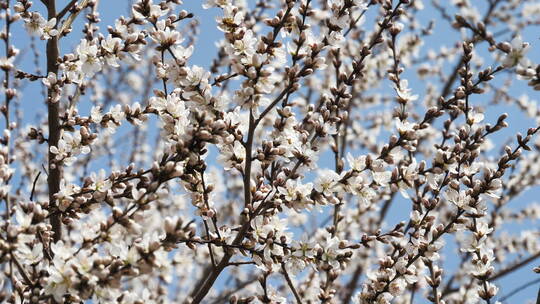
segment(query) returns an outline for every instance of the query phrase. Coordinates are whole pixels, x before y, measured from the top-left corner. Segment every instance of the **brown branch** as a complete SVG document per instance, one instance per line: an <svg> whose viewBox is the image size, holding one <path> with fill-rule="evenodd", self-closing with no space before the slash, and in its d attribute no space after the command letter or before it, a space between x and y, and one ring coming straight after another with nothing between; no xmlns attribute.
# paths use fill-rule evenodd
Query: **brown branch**
<svg viewBox="0 0 540 304"><path fill-rule="evenodd" d="M520 262L506 268L500 271L489 278L489 281L497 280L498 279L522 267L540 257L540 252L537 252L537 253L525 259Z"/></svg>
<svg viewBox="0 0 540 304"><path fill-rule="evenodd" d="M76 11L70 15L68 17L64 23L62 25L58 31L58 35L56 37L62 38L61 37L65 34L64 33L72 24L81 11L88 5L90 1L88 0L84 0L78 5L77 6ZM49 16L49 20L50 19L57 16L54 15L53 16ZM51 0L52 3L56 2L54 1L56 0Z"/></svg>
<svg viewBox="0 0 540 304"><path fill-rule="evenodd" d="M33 182L33 183L30 196L30 201L34 201L33 200L34 195L37 182L41 174L41 171L39 171Z"/></svg>
<svg viewBox="0 0 540 304"><path fill-rule="evenodd" d="M505 295L498 299L501 303L514 295L519 292L522 291L526 288L535 284L540 283L540 278L538 278L521 285L514 289L512 291ZM537 300L537 304L539 303L540 297ZM539 291L539 297L540 295L540 289Z"/></svg>
<svg viewBox="0 0 540 304"><path fill-rule="evenodd" d="M50 151L50 147L57 146L60 138L59 103L57 102L53 102L52 97L54 93L53 89L49 88L47 92L48 120L49 135L48 142L48 146L49 150L48 155L48 170L49 174L47 179L49 191L49 201L50 207L56 208L55 195L60 190L61 170L59 164L54 162L55 154ZM46 49L47 65L47 73L53 73L56 75L58 72L58 66L57 61L59 54L58 37L56 36L48 40ZM53 215L50 220L54 234L54 242L58 241L62 238L61 215L62 214L58 213ZM47 4L48 19L56 18L56 5L55 0L49 0Z"/></svg>
<svg viewBox="0 0 540 304"><path fill-rule="evenodd" d="M59 22L61 18L67 14L72 7L76 4L78 0L73 0L65 6L56 16L57 20L57 22Z"/></svg>
<svg viewBox="0 0 540 304"><path fill-rule="evenodd" d="M291 279L286 269L285 264L283 261L281 264L282 268L282 272L286 280L289 287L293 293L296 300L298 304L302 304L302 300L300 296L295 288Z"/></svg>
<svg viewBox="0 0 540 304"><path fill-rule="evenodd" d="M451 90L454 83L457 78L459 69L462 65L463 60L465 56L462 55L456 65L452 70L452 72L450 76L447 80L441 93L440 96L445 97L451 93ZM482 23L487 23L490 19L496 7L500 1L501 0L495 0L497 1L490 2L490 4L487 11L482 20ZM466 41L470 42L474 41L474 37L471 38Z"/></svg>

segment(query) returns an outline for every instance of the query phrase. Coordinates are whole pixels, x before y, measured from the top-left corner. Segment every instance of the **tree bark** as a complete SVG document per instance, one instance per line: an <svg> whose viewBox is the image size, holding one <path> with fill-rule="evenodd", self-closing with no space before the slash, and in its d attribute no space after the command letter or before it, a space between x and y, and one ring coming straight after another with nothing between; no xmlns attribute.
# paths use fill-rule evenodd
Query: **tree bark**
<svg viewBox="0 0 540 304"><path fill-rule="evenodd" d="M49 202L51 210L53 214L50 220L54 234L54 241L56 242L62 238L61 216L54 207L56 204L55 194L60 191L61 168L54 162L55 154L50 152L50 147L58 145L60 135L59 112L59 106L58 102L53 102L52 98L53 90L49 87L47 96L48 116L48 127L49 131L48 144L49 151L48 152L48 178L47 178L49 193ZM46 49L47 65L47 73L54 73L56 76L58 72L58 65L57 60L59 56L58 43L58 35L48 40ZM47 6L48 18L49 20L56 17L56 5L55 0L47 0Z"/></svg>

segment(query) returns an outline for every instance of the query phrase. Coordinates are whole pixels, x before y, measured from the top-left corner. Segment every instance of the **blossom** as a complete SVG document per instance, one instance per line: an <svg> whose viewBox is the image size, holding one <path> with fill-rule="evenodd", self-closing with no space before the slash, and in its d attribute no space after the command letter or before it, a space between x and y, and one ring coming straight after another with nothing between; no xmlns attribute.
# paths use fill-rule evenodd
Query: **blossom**
<svg viewBox="0 0 540 304"><path fill-rule="evenodd" d="M4 57L0 57L0 68L3 70L9 70L14 68L13 63L15 59L15 57L10 57L8 58Z"/></svg>
<svg viewBox="0 0 540 304"><path fill-rule="evenodd" d="M326 263L333 268L338 269L339 267L339 263L337 259L338 255L343 251L339 248L339 239L336 237L327 236L322 246L323 252L322 257L322 261Z"/></svg>
<svg viewBox="0 0 540 304"><path fill-rule="evenodd" d="M53 37L58 35L58 30L55 29L56 25L56 18L51 18L51 19L47 21L43 26L42 24L42 32L41 39L47 40L52 38Z"/></svg>
<svg viewBox="0 0 540 304"><path fill-rule="evenodd" d="M502 65L507 68L511 68L519 64L526 59L525 54L529 51L530 47L529 43L523 42L521 36L516 36L510 43L505 45L508 50L507 54L502 61Z"/></svg>
<svg viewBox="0 0 540 304"><path fill-rule="evenodd" d="M523 6L522 11L523 17L532 20L537 17L540 16L540 3L525 3Z"/></svg>
<svg viewBox="0 0 540 304"><path fill-rule="evenodd" d="M388 171L371 171L373 180L376 183L382 186L387 186L390 181L392 174L392 172Z"/></svg>
<svg viewBox="0 0 540 304"><path fill-rule="evenodd" d="M223 7L223 17L217 17L216 20L218 24L219 29L224 32L233 32L240 26L243 21L244 17L244 13L240 11L237 7L230 5Z"/></svg>
<svg viewBox="0 0 540 304"><path fill-rule="evenodd" d="M340 177L335 171L329 170L324 170L319 173L319 175L315 181L314 185L314 189L319 192L327 196L329 196L336 190L335 187Z"/></svg>
<svg viewBox="0 0 540 304"><path fill-rule="evenodd" d="M102 113L101 112L101 107L97 106L93 106L91 110L91 114L90 116L91 120L95 123L100 123L103 117Z"/></svg>
<svg viewBox="0 0 540 304"><path fill-rule="evenodd" d="M459 191L454 189L447 189L443 194L446 199L450 202L456 206L461 209L465 209L469 206L468 205L470 198L471 197L467 195L464 190Z"/></svg>
<svg viewBox="0 0 540 304"><path fill-rule="evenodd" d="M85 39L82 39L80 44L77 47L76 51L79 56L79 59L81 63L81 69L82 73L86 74L86 76L91 77L97 72L101 70L102 67L101 60L98 56L98 48L96 44Z"/></svg>
<svg viewBox="0 0 540 304"><path fill-rule="evenodd" d="M201 6L205 9L211 8L214 7L219 7L223 8L228 6L232 4L232 1L230 0L206 0L206 2Z"/></svg>
<svg viewBox="0 0 540 304"><path fill-rule="evenodd" d="M58 206L61 211L65 211L71 204L74 200L73 194L78 193L80 189L81 188L73 184L68 183L65 179L62 179L60 183L60 189L58 193L57 191L56 197L58 204Z"/></svg>
<svg viewBox="0 0 540 304"><path fill-rule="evenodd" d="M406 281L400 277L389 284L389 291L395 298L395 296L399 296L405 289L406 285Z"/></svg>
<svg viewBox="0 0 540 304"><path fill-rule="evenodd" d="M35 264L40 262L43 258L43 244L41 243L37 243L31 247L26 244L17 248L17 252L16 252L19 258L29 264Z"/></svg>
<svg viewBox="0 0 540 304"><path fill-rule="evenodd" d="M113 67L118 67L119 52L123 49L124 45L123 41L119 38L117 37L113 37L110 35L108 35L107 38L101 41L101 46L106 52L105 56L105 60L107 64Z"/></svg>
<svg viewBox="0 0 540 304"><path fill-rule="evenodd" d="M25 28L31 35L40 36L41 39L46 40L50 39L55 36L58 35L58 31L55 29L56 25L56 18L51 18L50 20L46 20L37 12L32 12L29 17L24 19L25 23Z"/></svg>
<svg viewBox="0 0 540 304"><path fill-rule="evenodd" d="M376 196L376 191L369 186L370 185L363 184L359 184L360 186L355 188L354 192L358 197L359 201L363 206L367 208L371 205L372 201Z"/></svg>
<svg viewBox="0 0 540 304"><path fill-rule="evenodd" d="M64 164L69 165L73 163L77 159L74 157L82 153L82 154L86 154L90 152L90 148L82 143L82 136L80 132L71 133L67 132L64 132L58 142L58 146L51 146L49 151L55 155L55 159L59 161L63 161Z"/></svg>
<svg viewBox="0 0 540 304"><path fill-rule="evenodd" d="M355 6L361 10L366 10L368 7L368 1L366 0L353 0L353 2L354 6Z"/></svg>
<svg viewBox="0 0 540 304"><path fill-rule="evenodd" d="M216 23L180 1L133 0L130 12L107 25L100 21L103 8L92 1L49 20L29 1L18 0L0 16L13 25L22 18L28 34L5 27L6 51L0 62L6 78L0 90L7 97L2 112L6 122L0 141L0 200L6 201L0 249L8 271L0 275L0 285L15 302L167 303L171 301L263 302L284 303L300 296L300 303L336 303L352 301L359 304L411 302L414 293L432 298L443 275L452 279L441 302L495 302L496 286L489 282L498 270L509 269L539 252L538 230L527 227L515 233L512 221L523 221L533 227L540 215L539 205L511 203L536 184L540 175L538 128L528 129L526 135L513 136L501 152L495 149L504 140L507 115L483 110L500 102L520 109L511 113L513 123L525 117L540 122L540 110L529 91L540 88L537 63L525 57L531 47L519 37L529 33L538 10L538 4L508 5L487 22L478 22L476 1L452 0L457 9L456 24L487 42L502 65L479 70L488 57L476 45L448 40L453 47L430 48L425 38L437 34L438 26L420 24L423 1L376 1L360 0L288 1L206 0L199 3L217 16ZM27 44L48 63L49 71L26 69L18 47ZM49 107L43 111L27 111L19 105L37 85ZM215 40L205 23L218 27L215 58L206 58L198 40ZM522 85L515 87L515 78L499 79L502 68L513 68ZM448 267L454 250L462 256L461 267ZM495 31L515 36L512 43L501 42ZM81 42L70 47L70 37L78 33L84 36ZM461 60L450 78L445 73L454 60ZM466 102L461 92L481 95ZM83 31L60 30L73 24ZM516 87L527 97L515 97ZM33 43L36 37L51 40Z"/></svg>
<svg viewBox="0 0 540 304"><path fill-rule="evenodd" d="M90 177L93 182L90 188L96 191L101 192L107 192L112 186L112 182L109 178L108 180L106 173L104 169L100 169L98 175L94 172L91 173Z"/></svg>
<svg viewBox="0 0 540 304"><path fill-rule="evenodd" d="M305 203L310 201L309 197L311 193L313 188L313 184L311 183L302 184L299 180L293 180L289 179L286 183L285 187L279 187L278 192L284 195L285 200L292 202Z"/></svg>
<svg viewBox="0 0 540 304"><path fill-rule="evenodd" d="M476 111L470 111L468 117L469 115L469 121L473 124L479 123L479 122L483 121L484 117L484 114Z"/></svg>
<svg viewBox="0 0 540 304"><path fill-rule="evenodd" d="M82 71L82 62L78 60L77 61L71 62L64 62L60 67L63 71L67 79L75 83L80 83L82 82L84 78L84 74Z"/></svg>
<svg viewBox="0 0 540 304"><path fill-rule="evenodd" d="M249 30L243 35L242 39L236 40L232 46L232 53L233 53L238 56L240 55L244 55L249 57L254 55L256 50L256 46L258 39L254 36L253 31Z"/></svg>
<svg viewBox="0 0 540 304"><path fill-rule="evenodd" d="M168 8L162 9L161 5L152 4L152 0L150 0L149 3L148 7L145 7L149 10L145 10L145 15L144 15L136 9L132 9L132 12L135 17L139 19L144 19L147 17L151 20L156 20L168 13Z"/></svg>
<svg viewBox="0 0 540 304"><path fill-rule="evenodd" d="M162 49L165 49L171 46L181 43L183 40L181 36L180 32L177 31L166 25L164 20L160 20L162 21L157 22L155 30L151 32L151 38L157 43L161 45Z"/></svg>
<svg viewBox="0 0 540 304"><path fill-rule="evenodd" d="M364 170L366 167L366 161L367 157L364 155L359 156L361 157L356 158L349 152L346 157L347 160L352 170L360 172Z"/></svg>
<svg viewBox="0 0 540 304"><path fill-rule="evenodd" d="M404 79L400 79L399 85L394 85L395 90L398 95L398 101L402 103L405 103L417 100L418 99L418 95L413 95L411 94L412 90L408 86L408 80Z"/></svg>
<svg viewBox="0 0 540 304"><path fill-rule="evenodd" d="M204 68L203 68L196 65L193 66L187 70L187 74L184 79L180 81L183 86L190 87L194 87L199 86L203 87L207 85L208 83L208 79L210 75L210 73L204 70Z"/></svg>
<svg viewBox="0 0 540 304"><path fill-rule="evenodd" d="M395 120L396 128L400 134L407 134L411 132L415 132L415 129L416 125L407 121L403 121L397 118Z"/></svg>
<svg viewBox="0 0 540 304"><path fill-rule="evenodd" d="M244 146L240 142L236 141L231 145L224 145L221 149L221 153L218 157L218 161L224 164L226 171L234 167L238 164L241 165L245 160L246 156L246 152Z"/></svg>

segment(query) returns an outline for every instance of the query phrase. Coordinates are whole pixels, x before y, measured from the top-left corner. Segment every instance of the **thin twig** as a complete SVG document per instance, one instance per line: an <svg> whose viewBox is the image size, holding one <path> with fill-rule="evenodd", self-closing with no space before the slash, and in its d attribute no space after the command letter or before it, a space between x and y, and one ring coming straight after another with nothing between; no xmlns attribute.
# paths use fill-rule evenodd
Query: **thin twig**
<svg viewBox="0 0 540 304"><path fill-rule="evenodd" d="M282 262L281 264L282 268L282 272L289 286L289 287L293 293L298 304L302 303L302 300L294 286L286 269L285 265L286 264Z"/></svg>
<svg viewBox="0 0 540 304"><path fill-rule="evenodd" d="M500 298L499 301L504 301L521 291L522 291L528 287L529 287L537 283L540 283L540 278L538 278L521 285L514 289L512 291L505 295ZM538 299L537 302L538 304Z"/></svg>
<svg viewBox="0 0 540 304"><path fill-rule="evenodd" d="M33 201L34 194L35 192L35 188L38 180L41 174L41 171L39 171L33 182L32 188L31 190L30 201Z"/></svg>
<svg viewBox="0 0 540 304"><path fill-rule="evenodd" d="M62 17L69 12L70 9L75 5L78 0L73 0L65 6L57 15L56 18L58 23Z"/></svg>
<svg viewBox="0 0 540 304"><path fill-rule="evenodd" d="M489 278L489 282L490 281L496 280L512 272L517 269L522 267L540 257L540 252L538 252L516 264L510 266L500 271Z"/></svg>
<svg viewBox="0 0 540 304"><path fill-rule="evenodd" d="M90 0L83 0L77 7L76 12L75 12L68 16L66 20L62 25L59 31L57 32L59 33L57 37L61 38L63 35L64 31L66 31L72 24L80 12L88 5L89 1Z"/></svg>

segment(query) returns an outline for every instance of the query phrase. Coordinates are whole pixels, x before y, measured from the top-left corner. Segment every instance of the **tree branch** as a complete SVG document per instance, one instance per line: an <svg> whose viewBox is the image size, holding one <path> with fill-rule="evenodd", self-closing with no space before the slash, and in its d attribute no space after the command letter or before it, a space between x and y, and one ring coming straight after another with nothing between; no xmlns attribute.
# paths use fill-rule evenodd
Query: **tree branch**
<svg viewBox="0 0 540 304"><path fill-rule="evenodd" d="M281 264L282 268L282 272L289 286L289 287L293 293L296 300L298 304L302 304L302 300L300 296L295 288L285 267L285 263L282 262Z"/></svg>
<svg viewBox="0 0 540 304"><path fill-rule="evenodd" d="M67 14L72 7L76 4L78 0L73 0L65 6L56 16L57 20L57 22L59 22L61 18Z"/></svg>
<svg viewBox="0 0 540 304"><path fill-rule="evenodd" d="M50 147L57 146L60 138L59 103L52 99L54 92L52 88L49 88L47 92L48 118L48 125L49 131L48 146L49 150L48 155L48 170L49 174L47 179L49 191L49 200L50 208L56 208L55 195L60 190L61 170L58 164L54 162L55 154L50 151ZM59 56L58 35L48 40L46 48L47 66L47 72L57 74L58 72L58 67L57 60ZM50 220L54 234L54 241L56 242L60 240L62 236L61 219L61 213L57 213L50 218ZM55 0L49 0L47 4L48 19L56 18L56 9Z"/></svg>

